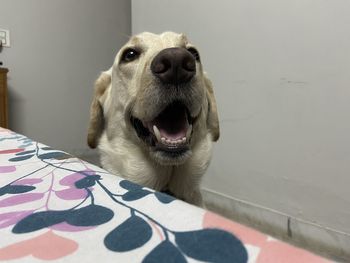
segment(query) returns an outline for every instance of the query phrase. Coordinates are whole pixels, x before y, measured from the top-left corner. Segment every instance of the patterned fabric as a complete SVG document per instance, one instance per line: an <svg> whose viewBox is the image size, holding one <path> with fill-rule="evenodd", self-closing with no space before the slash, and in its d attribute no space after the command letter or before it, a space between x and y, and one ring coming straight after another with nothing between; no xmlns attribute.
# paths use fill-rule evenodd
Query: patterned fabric
<svg viewBox="0 0 350 263"><path fill-rule="evenodd" d="M297 262L296 257L304 262L328 262L302 250L293 247L205 210L192 206L165 194L135 184L112 175L100 168L23 136L0 127L0 261L40 262L44 260L68 262L166 262L279 262ZM271 261L271 258L282 260Z"/></svg>

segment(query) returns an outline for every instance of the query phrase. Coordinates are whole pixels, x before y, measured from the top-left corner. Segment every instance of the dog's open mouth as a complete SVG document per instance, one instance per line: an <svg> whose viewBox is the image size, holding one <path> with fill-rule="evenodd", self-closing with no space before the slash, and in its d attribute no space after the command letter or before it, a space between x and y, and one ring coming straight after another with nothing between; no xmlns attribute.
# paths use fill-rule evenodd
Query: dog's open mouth
<svg viewBox="0 0 350 263"><path fill-rule="evenodd" d="M156 117L153 120L146 122L131 116L131 122L136 131L138 136L148 144L156 149L174 154L184 152L188 150L192 132L192 128L193 118L191 117L187 108L182 102L174 102L169 105Z"/></svg>

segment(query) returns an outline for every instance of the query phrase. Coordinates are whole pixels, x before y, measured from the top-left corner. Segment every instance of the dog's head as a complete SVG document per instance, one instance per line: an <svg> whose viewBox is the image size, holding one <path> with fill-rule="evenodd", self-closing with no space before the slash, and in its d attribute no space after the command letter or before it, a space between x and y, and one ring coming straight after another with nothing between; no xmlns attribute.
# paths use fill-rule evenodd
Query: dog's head
<svg viewBox="0 0 350 263"><path fill-rule="evenodd" d="M211 83L203 71L199 53L195 46L189 43L185 35L168 32L159 35L144 33L134 36L119 51L110 70L101 74L95 85L95 95L91 107L90 124L88 138L88 144L94 149L97 145L99 137L105 128L108 138L112 139L117 136L122 136L128 140L139 141L138 144L158 162L163 165L175 165L184 163L191 154L192 148L210 132L213 142L219 139L219 125L216 104Z"/></svg>

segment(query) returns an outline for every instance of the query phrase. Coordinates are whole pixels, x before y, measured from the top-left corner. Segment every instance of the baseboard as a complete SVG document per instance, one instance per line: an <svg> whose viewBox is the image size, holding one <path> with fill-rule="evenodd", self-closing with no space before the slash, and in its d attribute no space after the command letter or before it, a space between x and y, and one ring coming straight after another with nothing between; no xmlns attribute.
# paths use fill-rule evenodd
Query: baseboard
<svg viewBox="0 0 350 263"><path fill-rule="evenodd" d="M208 209L223 215L236 221L259 230L267 234L293 244L293 245L304 248L321 255L341 262L350 262L350 234L332 229L310 222L305 221L274 210L218 193L208 189L202 189L204 201Z"/></svg>

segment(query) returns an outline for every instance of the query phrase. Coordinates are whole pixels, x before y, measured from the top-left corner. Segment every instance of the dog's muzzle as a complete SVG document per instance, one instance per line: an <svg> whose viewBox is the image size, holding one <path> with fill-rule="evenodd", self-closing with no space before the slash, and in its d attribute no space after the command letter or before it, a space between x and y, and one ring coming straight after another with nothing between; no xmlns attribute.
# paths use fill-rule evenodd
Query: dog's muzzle
<svg viewBox="0 0 350 263"><path fill-rule="evenodd" d="M192 125L195 119L190 115L188 103L175 98L156 116L151 121L146 121L131 117L131 121L139 137L149 145L153 147L157 151L167 153L168 157L174 158L185 153L189 150L189 146L192 133ZM168 48L159 52L154 58L150 67L153 75L163 84L160 87L166 94L169 90L169 94L174 93L171 89L187 89L190 82L196 74L196 61L194 56L184 48Z"/></svg>

